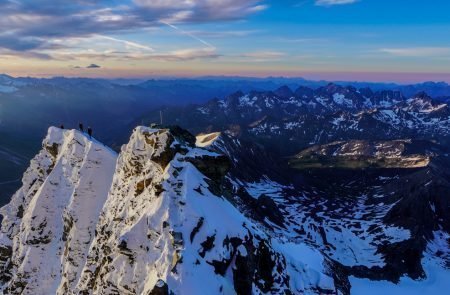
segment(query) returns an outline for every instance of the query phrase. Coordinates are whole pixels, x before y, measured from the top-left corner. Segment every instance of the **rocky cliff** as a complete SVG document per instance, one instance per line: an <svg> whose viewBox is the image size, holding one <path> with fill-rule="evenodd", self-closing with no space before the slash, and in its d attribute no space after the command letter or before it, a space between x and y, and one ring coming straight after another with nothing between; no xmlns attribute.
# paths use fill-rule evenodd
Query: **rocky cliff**
<svg viewBox="0 0 450 295"><path fill-rule="evenodd" d="M1 289L4 294L292 294L330 294L335 292L335 285L324 264L326 258L317 251L304 244L295 244L273 234L274 223L266 218L267 210L258 215L246 213L237 201L243 189L229 173L233 161L214 145L195 146L196 138L179 128L161 129L138 127L134 131L128 144L123 146L119 155L78 131L50 128L41 151L33 160L23 179L23 186L14 196L10 204L0 210L4 218L1 229L0 246ZM273 201L262 198L261 206L277 208Z"/></svg>

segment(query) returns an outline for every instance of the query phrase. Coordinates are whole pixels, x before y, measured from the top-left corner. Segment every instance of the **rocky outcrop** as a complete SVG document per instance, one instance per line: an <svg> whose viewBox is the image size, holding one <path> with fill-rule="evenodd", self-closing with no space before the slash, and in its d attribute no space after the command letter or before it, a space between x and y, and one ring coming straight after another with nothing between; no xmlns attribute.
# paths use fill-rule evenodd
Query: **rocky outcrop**
<svg viewBox="0 0 450 295"><path fill-rule="evenodd" d="M23 187L15 195L12 202L1 211L4 216L0 245L1 288L5 294L205 294L238 294L269 293L273 294L314 293L318 290L334 291L334 285L321 266L315 271L298 261L302 257L288 258L282 242L271 237L271 230L264 221L264 216L277 209L276 204L266 196L261 198L258 219L243 213L235 205L235 184L230 180L231 160L217 149L195 147L195 138L187 132L178 128L156 129L138 126L134 131L128 144L123 146L117 160L114 152L76 131L65 131L55 128L50 129L42 151L36 157L24 177ZM314 271L314 278L303 274Z"/></svg>
<svg viewBox="0 0 450 295"><path fill-rule="evenodd" d="M189 135L171 130L154 130L140 126L134 132L128 144L122 148L110 194L97 227L97 235L94 241L76 293L91 294L164 294L168 291L172 294L228 293L249 294L249 290L270 291L277 294L288 294L292 288L291 283L301 277L301 273L290 273L284 256L272 248L269 236L252 221L243 216L217 189L227 173L229 162L223 155L193 146ZM136 196L135 186L147 179L145 188ZM172 155L163 164L158 160L161 154ZM139 171L131 174L133 167L139 167Z"/></svg>
<svg viewBox="0 0 450 295"><path fill-rule="evenodd" d="M350 169L373 168L403 168L407 169L416 168L422 168L429 165L431 158L435 154L431 151L434 146L432 142L405 140L379 141L352 140L350 141L344 141L334 142L324 145L313 146L301 152L290 160L291 167L299 169L330 168L345 168Z"/></svg>

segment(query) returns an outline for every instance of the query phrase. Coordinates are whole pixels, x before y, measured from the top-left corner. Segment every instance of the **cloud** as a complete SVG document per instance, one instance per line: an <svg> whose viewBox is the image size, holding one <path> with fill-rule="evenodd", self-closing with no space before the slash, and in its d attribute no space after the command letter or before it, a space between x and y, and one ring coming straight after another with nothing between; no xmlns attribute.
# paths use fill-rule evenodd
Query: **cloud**
<svg viewBox="0 0 450 295"><path fill-rule="evenodd" d="M220 57L220 55L216 53L216 50L212 48L206 48L202 49L187 49L174 51L164 54L156 55L158 54L146 56L145 59L149 60L162 61L185 61L201 59L214 59Z"/></svg>
<svg viewBox="0 0 450 295"><path fill-rule="evenodd" d="M58 60L66 61L73 60L93 60L104 61L108 60L121 61L159 61L163 62L168 61L187 61L203 59L212 59L219 58L221 55L217 53L215 48L192 48L190 49L176 50L167 52L159 53L132 52L126 51L95 51L91 50L75 51L68 51L56 53L52 58Z"/></svg>
<svg viewBox="0 0 450 295"><path fill-rule="evenodd" d="M19 52L0 47L0 58L4 59L8 59L13 58L19 56L23 58L37 59L44 60L51 60L52 56L48 54L44 53L29 51L21 51Z"/></svg>
<svg viewBox="0 0 450 295"><path fill-rule="evenodd" d="M89 69L93 69L100 68L102 67L96 64L91 64L85 68Z"/></svg>
<svg viewBox="0 0 450 295"><path fill-rule="evenodd" d="M134 42L129 41L111 37L102 35L96 35L95 37L101 38L107 40L123 44L128 47L133 47L131 48L139 49L147 51L154 51L154 49L148 46Z"/></svg>
<svg viewBox="0 0 450 295"><path fill-rule="evenodd" d="M402 57L423 57L450 56L450 47L411 47L407 48L385 48L379 49L379 52L385 53L393 56Z"/></svg>
<svg viewBox="0 0 450 295"><path fill-rule="evenodd" d="M259 51L257 52L253 52L244 54L243 56L250 57L265 58L269 58L280 57L285 55L285 53L276 51Z"/></svg>
<svg viewBox="0 0 450 295"><path fill-rule="evenodd" d="M234 20L243 18L250 14L252 14L267 9L269 6L262 4L262 0L134 0L134 2L140 10L147 16L157 14L163 15L162 20L169 23L180 22L203 22L227 20Z"/></svg>
<svg viewBox="0 0 450 295"><path fill-rule="evenodd" d="M56 5L54 0L9 0L0 2L0 54L6 51L10 54L24 57L39 56L43 58L50 58L61 50L55 46L68 47L67 40L98 38L102 38L112 43L122 43L131 51L152 51L153 49L146 45L113 37L132 31L143 30L158 27L166 23L178 28L179 24L191 24L209 22L238 20L268 8L261 0L130 0L126 1L108 0L58 0ZM196 38L207 46L211 47L207 42L198 38L193 34L186 32Z"/></svg>
<svg viewBox="0 0 450 295"><path fill-rule="evenodd" d="M206 46L211 48L215 48L213 45L202 39L198 37L190 32L189 32L182 30L176 26L166 22L161 22L164 24L168 26L181 33L182 34L186 35L195 40L201 43Z"/></svg>
<svg viewBox="0 0 450 295"><path fill-rule="evenodd" d="M239 56L245 58L245 61L250 62L267 62L279 60L287 55L283 52L275 51L258 51L256 52L251 52L243 54Z"/></svg>
<svg viewBox="0 0 450 295"><path fill-rule="evenodd" d="M246 37L252 35L257 34L261 32L260 30L238 30L234 31L188 31L188 34L189 33L196 36L207 38L223 38L230 37L235 38Z"/></svg>
<svg viewBox="0 0 450 295"><path fill-rule="evenodd" d="M328 6L341 5L352 4L357 2L360 0L316 0L315 3L318 6Z"/></svg>

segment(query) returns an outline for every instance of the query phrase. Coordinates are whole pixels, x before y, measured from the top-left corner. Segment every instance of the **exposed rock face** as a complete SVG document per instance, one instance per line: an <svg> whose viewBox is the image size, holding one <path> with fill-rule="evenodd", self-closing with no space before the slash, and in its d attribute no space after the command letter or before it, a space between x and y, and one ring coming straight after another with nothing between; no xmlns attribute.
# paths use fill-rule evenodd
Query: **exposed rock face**
<svg viewBox="0 0 450 295"><path fill-rule="evenodd" d="M123 148L119 158L111 191L98 225L96 238L91 247L91 251L76 292L102 294L159 294L166 291L157 286L166 281L169 292L176 294L199 294L206 291L217 294L241 293L239 280L243 271L249 276L250 290L271 290L282 295L290 290L290 281L284 256L270 248L270 238L221 196L213 193L211 182L221 181L228 169L224 156L194 147L185 135L166 130L150 130L139 126L132 136L129 144ZM264 270L278 275L259 277L261 272L256 262L265 260L269 261ZM148 185L136 196L135 187L144 181ZM173 158L160 163L161 154L171 154ZM264 244L267 250L256 252ZM170 150L180 150L182 153L171 153ZM238 258L246 263L237 264Z"/></svg>
<svg viewBox="0 0 450 295"><path fill-rule="evenodd" d="M301 169L320 168L410 168L422 168L428 166L431 160L433 143L429 142L424 146L424 141L402 140L380 141L373 141L354 140L350 141L341 141L328 144L311 147L297 154L294 158L290 160L290 165L295 168ZM428 151L426 147L431 147Z"/></svg>
<svg viewBox="0 0 450 295"><path fill-rule="evenodd" d="M180 129L157 129L138 127L133 133L128 144L123 147L116 161L115 153L75 131L67 131L51 128L43 149L36 157L24 177L23 187L16 194L10 204L2 209L4 218L0 243L0 265L3 271L1 286L5 294L206 294L236 294L269 293L274 294L315 293L319 290L334 291L333 280L325 274L324 265L309 266L300 262L302 257L287 257L286 247L277 239L270 237L271 229L242 213L233 203L235 190L227 175L231 161L217 150L197 148L193 136ZM276 210L276 203L262 197L260 215L269 214L267 210ZM310 249L310 253L323 258L318 252Z"/></svg>

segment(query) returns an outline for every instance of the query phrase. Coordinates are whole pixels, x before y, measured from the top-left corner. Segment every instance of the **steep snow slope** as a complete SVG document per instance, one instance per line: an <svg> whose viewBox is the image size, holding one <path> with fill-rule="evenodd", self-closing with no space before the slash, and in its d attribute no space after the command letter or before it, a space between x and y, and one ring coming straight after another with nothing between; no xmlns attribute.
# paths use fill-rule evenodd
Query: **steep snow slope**
<svg viewBox="0 0 450 295"><path fill-rule="evenodd" d="M386 289L408 291L408 286L403 284L397 288L393 287L396 281L408 281L426 291L431 284L434 288L445 282L444 277L449 275L448 266L448 238L440 238L439 243L430 242L430 231L447 228L446 218L441 216L448 206L444 197L448 195L447 184L440 174L440 168L436 167L436 161L445 168L444 157L430 163L430 158L442 153L436 145L426 141L397 140L371 143L359 141L344 142L313 148L314 152L333 155L372 155L378 157L398 157L419 154L428 159L424 168L413 168L410 173L417 171L418 175L409 180L399 176L407 173L394 168L370 173L366 177L362 171L347 171L336 169L331 172L317 171L317 176L323 183L315 181L301 187L286 185L273 181L273 174L264 175L261 168L250 169L260 171L259 178L248 179L240 178L232 180L237 192L242 186L248 196L242 193L241 210L262 216L269 227L273 228L274 234L301 245L303 243L315 245L327 258L324 262L330 265L331 272L340 291L363 294L369 290L374 281L356 279L352 276L369 278L373 280L391 280L385 284ZM229 154L234 166L244 170L259 159L265 162L265 167L271 167L269 159L239 139L228 139L224 134L219 136L212 134L197 137L199 144L206 144L210 149ZM427 261L434 263L441 260L439 271L429 272ZM247 150L251 150L243 155L238 153ZM420 261L423 254L428 259ZM425 188L420 191L415 186ZM409 210L410 205L417 210ZM413 187L405 186L412 182ZM410 278L419 279L427 279L414 281ZM438 224L433 228L434 220ZM442 236L447 236L444 229ZM404 188L405 196L400 189ZM432 251L424 249L432 247ZM233 172L230 177L238 174Z"/></svg>
<svg viewBox="0 0 450 295"><path fill-rule="evenodd" d="M92 245L88 260L76 291L85 294L155 294L165 288L176 294L240 294L261 293L286 294L291 291L313 293L319 290L334 290L333 281L322 273L323 269L314 270L296 260L286 259L279 242L272 243L271 239L262 228L244 216L227 200L223 197L220 184L223 180L227 169L224 157L216 153L194 147L195 138L190 135L167 130L160 130L138 127L127 145L123 147L119 158L111 191L97 228L98 234Z"/></svg>
<svg viewBox="0 0 450 295"><path fill-rule="evenodd" d="M134 131L128 144L123 147L116 163L116 155L107 148L77 132L51 128L44 142L44 148L33 160L23 180L23 186L15 195L11 203L1 210L4 216L0 244L0 266L2 270L2 289L5 294L170 294L293 294L329 294L335 291L333 279L325 274L324 258L320 252L302 244L293 244L283 239L272 239L270 229L244 215L233 202L233 187L226 177L231 160L217 152L196 147L194 137L181 129L153 129L139 126Z"/></svg>
<svg viewBox="0 0 450 295"><path fill-rule="evenodd" d="M13 197L11 203L0 210L4 218L0 238L0 254L1 280L8 282L3 286L5 294L54 294L73 287L74 280L78 277L85 260L92 239L99 214L108 194L116 160L116 154L101 144L89 139L79 132L50 128L41 151L32 161L23 178L23 186Z"/></svg>

